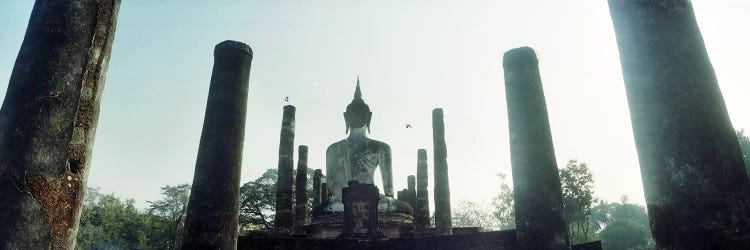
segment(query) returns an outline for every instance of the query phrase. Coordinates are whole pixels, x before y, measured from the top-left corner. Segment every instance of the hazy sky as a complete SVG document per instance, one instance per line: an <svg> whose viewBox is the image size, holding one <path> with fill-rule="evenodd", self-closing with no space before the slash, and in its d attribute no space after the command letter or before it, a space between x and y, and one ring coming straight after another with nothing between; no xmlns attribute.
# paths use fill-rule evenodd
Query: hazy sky
<svg viewBox="0 0 750 250"><path fill-rule="evenodd" d="M88 185L135 200L140 207L146 207L145 201L159 199L159 187L192 181L211 72L213 45L227 39L248 43L255 51L252 66L242 174L242 183L255 179L268 168L276 168L283 100L287 95L297 108L295 143L310 146L309 167L325 169L325 148L346 136L342 113L352 98L357 74L361 77L363 97L373 112L371 137L391 144L393 153L395 190L405 189L407 176L416 172L417 148L427 148L432 179L431 109L444 108L451 195L454 204L462 199L489 203L498 188L497 173L511 174L508 128L501 54L514 47L531 46L538 54L558 164L562 168L570 158L588 162L594 175L596 196L615 202L624 194L643 204L643 193L614 33L606 1L261 1L164 1L128 0L122 2L102 104ZM750 128L750 83L746 60L750 58L749 1L693 1L697 18L735 128ZM24 35L33 0L4 0L0 7L0 94L4 96L13 65Z"/></svg>

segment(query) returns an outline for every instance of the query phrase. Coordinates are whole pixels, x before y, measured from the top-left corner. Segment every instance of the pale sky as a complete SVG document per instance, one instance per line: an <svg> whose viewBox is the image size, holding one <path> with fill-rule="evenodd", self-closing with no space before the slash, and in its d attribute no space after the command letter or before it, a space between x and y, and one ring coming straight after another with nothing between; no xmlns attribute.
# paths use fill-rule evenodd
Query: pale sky
<svg viewBox="0 0 750 250"><path fill-rule="evenodd" d="M444 108L452 204L465 200L489 203L499 187L497 173L511 174L509 140L501 54L510 49L527 45L537 50L558 165L562 168L572 157L588 163L595 178L595 195L609 201L618 201L621 195L629 195L632 201L644 204L643 192L613 28L605 0L552 1L204 1L200 2L128 0L122 3L102 103L88 184L136 201L139 207L147 207L146 201L159 199L160 186L192 182L213 60L213 46L224 40L239 40L252 46L253 54L242 175L242 183L253 180L269 168L276 168L283 100L286 95L297 109L295 143L310 146L309 167L325 169L325 148L346 136L342 113L352 98L357 74L361 77L363 97L374 112L370 137L390 144L393 152L395 190L405 189L407 175L416 174L417 148L427 148L430 168L430 190L432 186L432 150L431 109ZM746 31L750 20L750 1L703 0L692 3L735 129L750 128L749 78L746 67L750 52L750 32ZM7 0L0 2L0 95L4 96L18 50L22 42L33 0Z"/></svg>

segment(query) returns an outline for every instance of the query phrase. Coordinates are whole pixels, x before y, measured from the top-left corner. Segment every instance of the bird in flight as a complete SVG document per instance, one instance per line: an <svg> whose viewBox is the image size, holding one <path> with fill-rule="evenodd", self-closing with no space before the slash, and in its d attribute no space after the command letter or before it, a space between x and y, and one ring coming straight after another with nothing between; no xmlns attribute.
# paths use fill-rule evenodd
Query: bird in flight
<svg viewBox="0 0 750 250"><path fill-rule="evenodd" d="M284 101L287 102L289 101L289 97L288 96L284 98Z"/></svg>
<svg viewBox="0 0 750 250"><path fill-rule="evenodd" d="M405 126L405 128L412 128L412 125L410 124L404 124Z"/></svg>

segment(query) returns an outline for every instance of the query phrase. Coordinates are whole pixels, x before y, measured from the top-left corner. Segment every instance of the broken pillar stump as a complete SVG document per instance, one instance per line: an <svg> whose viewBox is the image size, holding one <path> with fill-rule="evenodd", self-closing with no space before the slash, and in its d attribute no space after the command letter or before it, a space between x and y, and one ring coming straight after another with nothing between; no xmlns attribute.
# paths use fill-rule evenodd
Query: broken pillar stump
<svg viewBox="0 0 750 250"><path fill-rule="evenodd" d="M416 214L417 204L416 181L416 177L413 175L409 175L407 178L407 190L406 199L407 203L411 206L413 210L413 214Z"/></svg>

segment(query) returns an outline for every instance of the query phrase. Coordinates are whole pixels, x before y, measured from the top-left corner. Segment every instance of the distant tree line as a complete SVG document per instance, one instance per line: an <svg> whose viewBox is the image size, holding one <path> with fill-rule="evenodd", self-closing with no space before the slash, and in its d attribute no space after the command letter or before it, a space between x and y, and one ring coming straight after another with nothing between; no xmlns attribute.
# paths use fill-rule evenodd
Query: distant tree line
<svg viewBox="0 0 750 250"><path fill-rule="evenodd" d="M576 160L570 160L565 167L559 170L563 199L564 216L568 224L570 239L573 244L602 240L604 249L653 249L654 245L651 236L646 210L644 206L629 203L627 197L623 196L620 203L609 203L595 198L593 191L594 178L590 171L587 163ZM475 202L461 200L452 210L453 227L482 227L484 231L515 229L515 217L513 207L513 190L505 181L506 175L498 173L500 184L497 195L493 199L491 207Z"/></svg>
<svg viewBox="0 0 750 250"><path fill-rule="evenodd" d="M161 199L156 201L148 201L149 207L145 209L136 209L133 199L122 200L114 194L102 194L98 188L87 188L85 199L80 222L76 248L83 249L179 249L182 235L187 205L191 187L188 183L174 186L167 185L161 188ZM239 229L242 234L252 231L271 231L273 227L277 173L277 169L269 169L255 180L243 184L240 189ZM312 181L308 181L308 193L312 193ZM312 207L312 195L308 200L308 208ZM307 178L312 179L311 170Z"/></svg>
<svg viewBox="0 0 750 250"><path fill-rule="evenodd" d="M77 249L177 249L181 240L184 217L190 190L190 186L186 184L174 186L168 186L162 187L162 199L154 202L149 202L149 209L141 210L135 208L133 199L122 200L113 194L101 194L97 188L87 188L86 195L82 212L76 246Z"/></svg>

